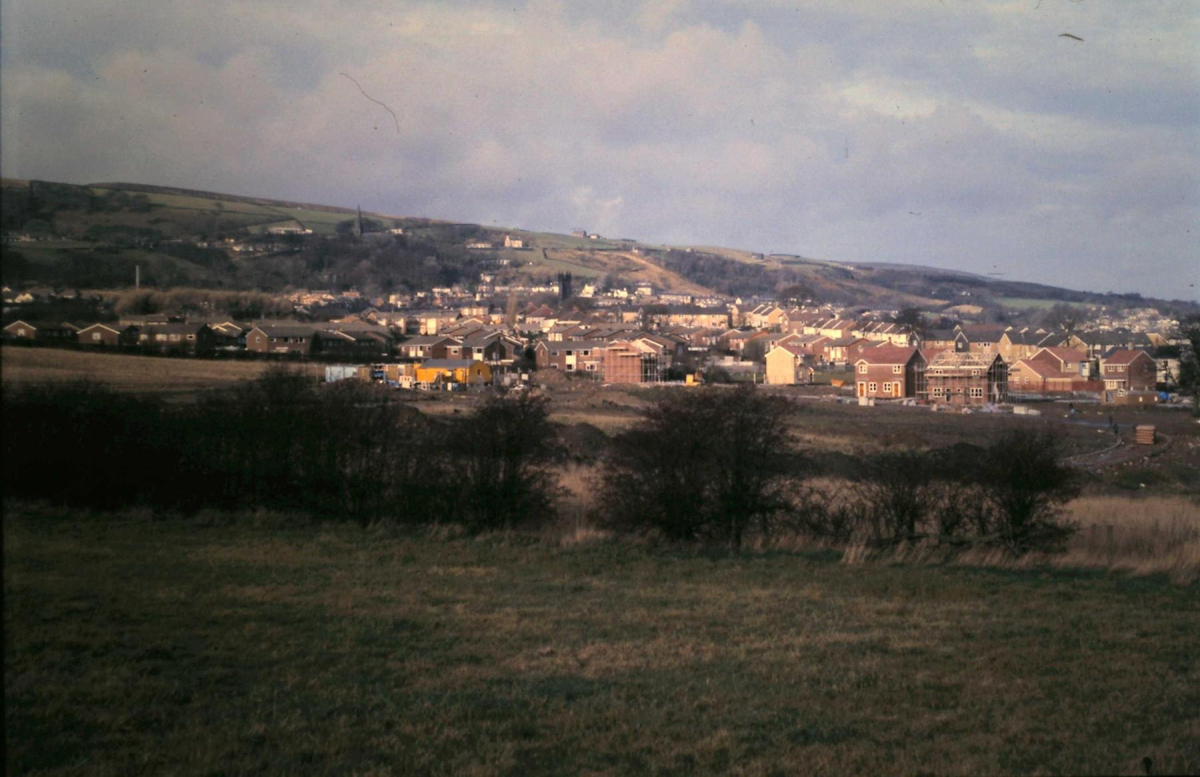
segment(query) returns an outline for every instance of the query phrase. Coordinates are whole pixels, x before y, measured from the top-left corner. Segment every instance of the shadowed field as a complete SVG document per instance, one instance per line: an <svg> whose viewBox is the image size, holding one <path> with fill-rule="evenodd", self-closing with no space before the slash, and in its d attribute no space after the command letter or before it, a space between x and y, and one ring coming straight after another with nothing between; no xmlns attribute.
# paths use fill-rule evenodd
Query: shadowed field
<svg viewBox="0 0 1200 777"><path fill-rule="evenodd" d="M0 350L0 362L5 388L27 384L84 380L108 385L117 390L168 397L231 386L238 382L260 377L271 364L266 361L226 361L211 359L153 357L138 355L78 351L54 348L33 348L7 347ZM301 367L314 375L324 375L324 365L305 364Z"/></svg>
<svg viewBox="0 0 1200 777"><path fill-rule="evenodd" d="M843 565L839 553L766 553L711 557L616 543L553 544L529 538L433 539L386 530L242 516L236 526L213 514L188 521L129 513L107 516L41 511L10 503L4 526L6 761L9 773L251 772L505 774L558 773L1138 773L1146 756L1160 773L1200 771L1199 589L1152 577L1058 570L984 570L945 566Z"/></svg>

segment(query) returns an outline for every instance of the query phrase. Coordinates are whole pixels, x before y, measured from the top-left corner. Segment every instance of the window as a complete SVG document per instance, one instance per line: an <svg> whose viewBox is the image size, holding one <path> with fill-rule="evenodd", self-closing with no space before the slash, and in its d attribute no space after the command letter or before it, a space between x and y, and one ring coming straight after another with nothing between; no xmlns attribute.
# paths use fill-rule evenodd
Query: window
<svg viewBox="0 0 1200 777"><path fill-rule="evenodd" d="M976 398L982 398L984 395L983 388L979 387L972 387L970 390L971 397Z"/></svg>
<svg viewBox="0 0 1200 777"><path fill-rule="evenodd" d="M978 377L980 374L980 370L978 369L973 369L970 374L974 377Z"/></svg>
<svg viewBox="0 0 1200 777"><path fill-rule="evenodd" d="M893 374L901 374L903 369L902 365L893 365L892 370Z"/></svg>
<svg viewBox="0 0 1200 777"><path fill-rule="evenodd" d="M939 397L943 396L943 391L941 387L935 387L931 390L932 396Z"/></svg>
<svg viewBox="0 0 1200 777"><path fill-rule="evenodd" d="M101 340L101 333L95 331L92 335L92 340L97 341Z"/></svg>
<svg viewBox="0 0 1200 777"><path fill-rule="evenodd" d="M861 374L866 374L868 370L866 363L861 363L858 368L858 372Z"/></svg>
<svg viewBox="0 0 1200 777"><path fill-rule="evenodd" d="M589 371L594 371L595 369L595 364L593 363L588 363L585 368Z"/></svg>
<svg viewBox="0 0 1200 777"><path fill-rule="evenodd" d="M868 385L868 391L874 394L877 390L877 383L871 381Z"/></svg>
<svg viewBox="0 0 1200 777"><path fill-rule="evenodd" d="M187 337L188 340L194 340L196 339L196 335L194 334L188 334Z"/></svg>
<svg viewBox="0 0 1200 777"><path fill-rule="evenodd" d="M882 384L882 389L883 393L891 393L892 388L892 384L890 382L886 382Z"/></svg>

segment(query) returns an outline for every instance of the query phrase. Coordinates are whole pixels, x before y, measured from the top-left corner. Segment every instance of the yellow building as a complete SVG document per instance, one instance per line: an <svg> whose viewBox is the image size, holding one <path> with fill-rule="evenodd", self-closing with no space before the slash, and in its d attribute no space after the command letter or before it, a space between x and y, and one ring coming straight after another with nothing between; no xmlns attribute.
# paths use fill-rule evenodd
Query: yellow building
<svg viewBox="0 0 1200 777"><path fill-rule="evenodd" d="M811 383L814 370L806 364L806 358L811 358L800 346L789 344L775 346L765 355L766 375L766 383L773 385L791 385Z"/></svg>
<svg viewBox="0 0 1200 777"><path fill-rule="evenodd" d="M435 359L424 362L417 367L416 378L418 384L433 385L439 383L460 383L474 385L490 384L492 379L491 368L482 361L459 359Z"/></svg>

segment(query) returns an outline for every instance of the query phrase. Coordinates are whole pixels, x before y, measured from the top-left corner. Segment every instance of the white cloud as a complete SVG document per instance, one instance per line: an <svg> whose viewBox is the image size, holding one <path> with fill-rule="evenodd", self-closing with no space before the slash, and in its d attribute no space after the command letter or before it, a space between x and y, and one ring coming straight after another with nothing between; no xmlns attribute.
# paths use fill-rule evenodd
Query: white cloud
<svg viewBox="0 0 1200 777"><path fill-rule="evenodd" d="M1198 221L1196 11L1184 3L1082 4L1046 0L975 5L921 1L792 3L655 0L591 7L542 0L525 4L332 2L123 3L116 7L48 0L0 7L6 38L0 75L4 174L76 181L120 178L354 205L387 211L563 230L579 225L623 236L764 248L846 259L914 261L977 270L1007 261L1012 275L1075 286L1175 294L1200 259L1187 225ZM1133 273L1134 257L1165 270ZM343 72L396 114L367 99ZM1057 37L1066 30L1085 38L1084 44Z"/></svg>

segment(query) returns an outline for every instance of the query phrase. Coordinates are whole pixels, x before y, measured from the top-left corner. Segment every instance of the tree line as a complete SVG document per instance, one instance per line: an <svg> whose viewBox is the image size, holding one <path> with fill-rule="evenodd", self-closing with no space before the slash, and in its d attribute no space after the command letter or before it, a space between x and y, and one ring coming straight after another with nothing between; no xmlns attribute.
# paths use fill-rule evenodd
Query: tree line
<svg viewBox="0 0 1200 777"><path fill-rule="evenodd" d="M282 368L190 404L167 404L84 383L25 387L6 396L3 420L6 494L95 509L141 505L178 511L266 509L367 523L385 521L408 525L455 524L469 532L537 528L556 521L556 465L565 459L567 436L550 420L547 399L526 393L490 395L470 412L439 417L420 413L383 387L349 381L323 385ZM749 541L793 533L843 543L858 540L881 546L931 539L952 543L985 542L1018 552L1061 546L1071 532L1060 511L1076 490L1053 436L1025 427L1012 429L989 447L957 446L951 450L886 452L865 457L838 492L812 486L821 468L789 439L789 422L797 413L788 400L749 388L665 393L644 412L640 423L610 439L597 439L599 474L594 521L617 532L738 549Z"/></svg>

